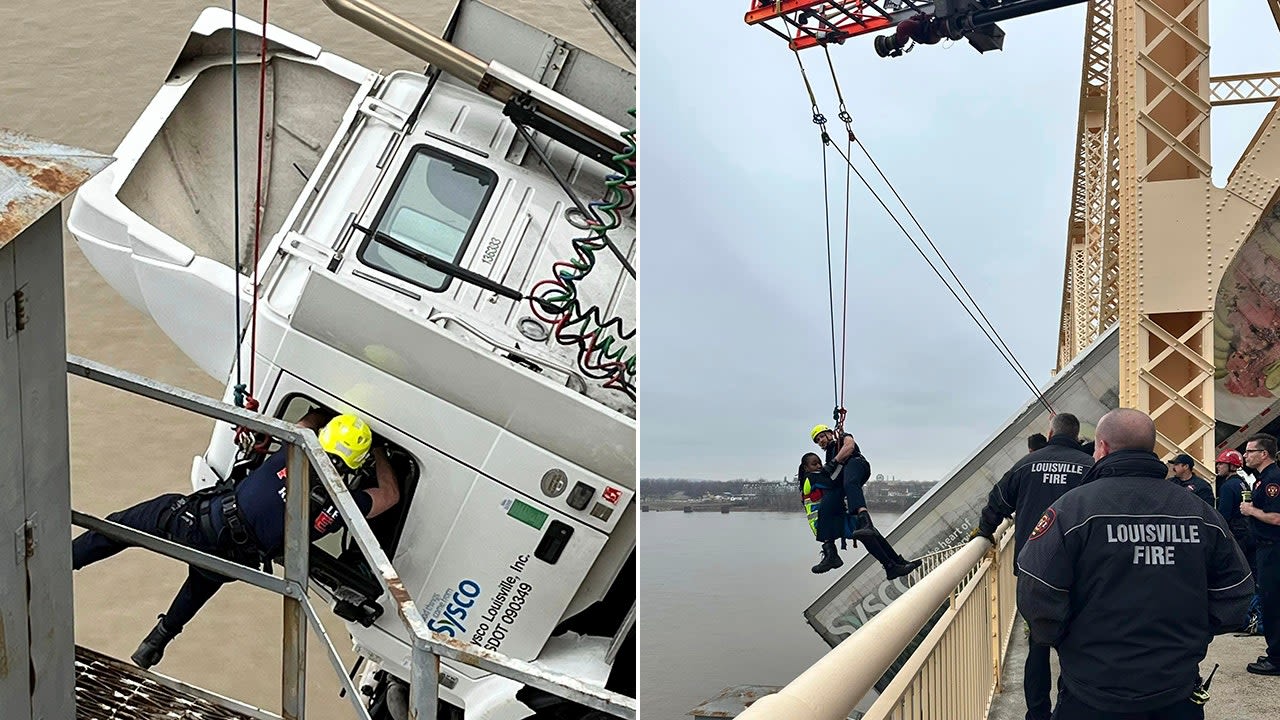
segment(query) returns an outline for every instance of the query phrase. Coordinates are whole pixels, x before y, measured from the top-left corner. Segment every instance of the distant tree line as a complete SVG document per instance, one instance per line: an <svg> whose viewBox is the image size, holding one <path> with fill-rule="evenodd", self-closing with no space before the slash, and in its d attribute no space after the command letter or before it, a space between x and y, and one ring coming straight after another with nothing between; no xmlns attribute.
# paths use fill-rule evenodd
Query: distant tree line
<svg viewBox="0 0 1280 720"><path fill-rule="evenodd" d="M699 509L719 509L726 508L780 511L800 511L802 507L798 491L791 484L784 485L774 481L741 479L726 481L706 481L670 478L643 478L640 482L641 504L656 510L674 510L689 506Z"/></svg>
<svg viewBox="0 0 1280 720"><path fill-rule="evenodd" d="M708 481L674 478L642 478L640 482L641 503L651 504L656 509L671 509L678 506L720 504L734 507L785 511L802 509L797 484L772 481L739 479L726 481ZM905 509L926 493L933 483L904 481L886 482L873 480L867 484L865 490L869 506L884 509Z"/></svg>
<svg viewBox="0 0 1280 720"><path fill-rule="evenodd" d="M679 494L689 498L699 498L709 493L713 495L774 494L781 495L788 494L789 490L778 483L762 480L749 480L743 479L724 481L710 481L668 478L642 478L640 482L640 493L644 499L668 498Z"/></svg>

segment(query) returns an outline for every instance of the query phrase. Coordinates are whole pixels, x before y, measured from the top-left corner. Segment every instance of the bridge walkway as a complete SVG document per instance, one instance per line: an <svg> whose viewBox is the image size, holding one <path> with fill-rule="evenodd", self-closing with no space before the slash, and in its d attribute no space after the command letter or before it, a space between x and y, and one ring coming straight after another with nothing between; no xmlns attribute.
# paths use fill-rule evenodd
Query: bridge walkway
<svg viewBox="0 0 1280 720"><path fill-rule="evenodd" d="M1265 642L1261 636L1238 637L1229 634L1216 637L1201 667L1206 674L1217 662L1220 666L1210 688L1211 700L1206 706L1206 720L1253 720L1278 716L1280 712L1280 678L1255 675L1245 672L1245 666L1264 652ZM993 699L989 720L1024 720L1026 707L1023 696L1022 674L1027 651L1027 642L1020 617L1013 632L1002 673L1003 691ZM1050 655L1055 677L1058 670L1056 655Z"/></svg>

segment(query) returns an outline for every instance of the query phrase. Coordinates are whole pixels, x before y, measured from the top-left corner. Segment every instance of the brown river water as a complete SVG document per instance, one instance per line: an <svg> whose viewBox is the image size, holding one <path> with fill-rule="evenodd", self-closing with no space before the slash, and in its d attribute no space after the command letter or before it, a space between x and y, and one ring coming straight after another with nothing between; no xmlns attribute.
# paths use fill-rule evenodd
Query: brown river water
<svg viewBox="0 0 1280 720"><path fill-rule="evenodd" d="M0 0L0 125L53 141L110 154L163 80L190 27L209 0L161 0L34 3ZM87 381L69 380L73 506L98 517L164 492L188 492L192 457L206 448L211 424L205 419ZM241 583L226 586L168 648L158 671L276 712L280 711L281 598ZM65 235L68 351L214 397L221 397L222 385L203 373L164 336L149 318L134 310L99 277ZM76 574L76 642L119 658L127 658L162 613L185 575L185 565L132 549ZM375 70L420 69L423 63L332 14L319 0L270 0L269 21ZM618 64L628 64L579 0L487 0L491 4ZM309 639L308 717L323 720L353 717L348 701L337 697L338 682L314 634ZM441 30L454 3L449 0L383 0L383 6L429 29ZM350 662L350 641L339 620L328 623L334 643ZM240 3L240 14L260 18L262 4Z"/></svg>

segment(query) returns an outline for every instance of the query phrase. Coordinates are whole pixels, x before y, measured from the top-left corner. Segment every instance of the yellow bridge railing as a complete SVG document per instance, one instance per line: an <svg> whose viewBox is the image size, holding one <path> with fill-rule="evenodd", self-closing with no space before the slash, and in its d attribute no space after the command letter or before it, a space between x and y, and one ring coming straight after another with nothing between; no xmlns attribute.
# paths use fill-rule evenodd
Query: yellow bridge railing
<svg viewBox="0 0 1280 720"><path fill-rule="evenodd" d="M1016 612L1016 585L1013 573L1015 545L1012 532L1005 532L999 539L995 551L989 551L950 595L946 611L865 715L863 720L981 720L987 717L992 699L1000 690L1003 659L1008 646Z"/></svg>
<svg viewBox="0 0 1280 720"><path fill-rule="evenodd" d="M980 720L986 717L993 697L1000 689L1000 676L1015 614L1014 545L1008 521L997 532L995 545L982 538L926 556L923 575L910 589L779 692L760 699L739 716L739 720L844 720L945 603L942 615L864 716L867 720Z"/></svg>

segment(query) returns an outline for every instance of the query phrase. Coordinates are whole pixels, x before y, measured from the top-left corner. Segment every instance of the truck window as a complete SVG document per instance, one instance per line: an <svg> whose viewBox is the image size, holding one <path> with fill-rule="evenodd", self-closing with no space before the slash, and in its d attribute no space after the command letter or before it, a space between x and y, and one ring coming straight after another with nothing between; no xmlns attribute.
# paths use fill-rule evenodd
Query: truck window
<svg viewBox="0 0 1280 720"><path fill-rule="evenodd" d="M429 146L420 146L415 149L373 225L375 232L369 234L357 255L364 263L433 291L445 290L450 278L395 246L400 243L414 250L455 264L459 262L497 180L496 174L486 167L457 158ZM385 241L379 234L392 238L395 242Z"/></svg>

